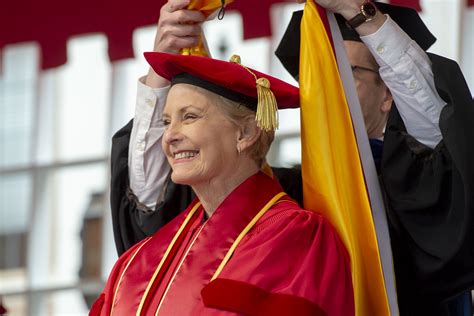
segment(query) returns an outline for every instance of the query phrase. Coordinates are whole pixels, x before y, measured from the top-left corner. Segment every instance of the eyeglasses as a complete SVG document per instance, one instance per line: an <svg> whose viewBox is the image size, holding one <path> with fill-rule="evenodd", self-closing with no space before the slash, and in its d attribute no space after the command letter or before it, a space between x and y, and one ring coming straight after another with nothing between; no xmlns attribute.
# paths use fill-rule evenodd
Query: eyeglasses
<svg viewBox="0 0 474 316"><path fill-rule="evenodd" d="M368 71L374 73L378 75L379 74L378 70L376 70L364 67L351 65L352 72L359 71L357 70Z"/></svg>

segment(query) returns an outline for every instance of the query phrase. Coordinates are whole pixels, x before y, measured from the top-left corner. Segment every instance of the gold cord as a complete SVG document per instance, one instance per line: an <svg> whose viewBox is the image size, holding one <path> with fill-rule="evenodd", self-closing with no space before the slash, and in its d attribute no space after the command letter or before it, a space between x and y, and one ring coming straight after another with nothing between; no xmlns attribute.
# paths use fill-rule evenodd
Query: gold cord
<svg viewBox="0 0 474 316"><path fill-rule="evenodd" d="M284 192L280 192L267 202L267 203L255 216L241 232L232 245L229 249L227 253L211 279L211 281L215 280L220 274L232 256L235 250L241 241L246 235L254 226L263 215L279 200L287 194Z"/></svg>
<svg viewBox="0 0 474 316"><path fill-rule="evenodd" d="M230 62L238 64L248 71L255 78L256 84L258 101L257 102L256 121L258 127L267 132L276 130L279 124L278 119L278 110L276 98L271 90L270 82L267 78L263 77L259 78L248 68L241 64L240 56L236 55L232 55Z"/></svg>

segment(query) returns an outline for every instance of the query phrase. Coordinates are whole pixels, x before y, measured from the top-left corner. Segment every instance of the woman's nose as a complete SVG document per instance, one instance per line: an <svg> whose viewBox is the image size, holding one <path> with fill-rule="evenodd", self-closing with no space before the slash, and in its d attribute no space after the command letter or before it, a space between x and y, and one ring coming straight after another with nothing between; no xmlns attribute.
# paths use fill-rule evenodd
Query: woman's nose
<svg viewBox="0 0 474 316"><path fill-rule="evenodd" d="M164 132L163 139L164 142L169 145L177 142L182 139L182 136L180 132L180 128L179 128L178 124L170 123L166 128Z"/></svg>

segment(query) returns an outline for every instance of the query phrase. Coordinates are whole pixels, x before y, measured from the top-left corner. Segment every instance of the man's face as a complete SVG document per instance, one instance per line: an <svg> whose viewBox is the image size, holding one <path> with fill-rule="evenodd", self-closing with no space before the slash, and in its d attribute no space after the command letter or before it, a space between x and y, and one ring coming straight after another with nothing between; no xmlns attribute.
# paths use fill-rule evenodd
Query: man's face
<svg viewBox="0 0 474 316"><path fill-rule="evenodd" d="M382 137L392 102L392 98L390 92L381 79L378 72L378 65L368 49L363 43L352 41L344 41L345 46L349 61L352 66L356 88L361 106L367 131L369 138L378 138Z"/></svg>

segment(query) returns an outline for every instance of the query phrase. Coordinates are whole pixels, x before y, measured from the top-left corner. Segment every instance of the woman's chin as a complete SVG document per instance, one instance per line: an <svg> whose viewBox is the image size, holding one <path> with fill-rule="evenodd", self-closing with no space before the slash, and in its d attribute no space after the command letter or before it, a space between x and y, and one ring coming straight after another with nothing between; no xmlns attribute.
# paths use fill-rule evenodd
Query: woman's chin
<svg viewBox="0 0 474 316"><path fill-rule="evenodd" d="M192 185L195 181L194 177L190 177L189 175L183 175L182 173L173 171L171 175L171 179L174 183L184 185Z"/></svg>

